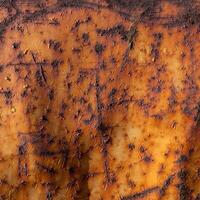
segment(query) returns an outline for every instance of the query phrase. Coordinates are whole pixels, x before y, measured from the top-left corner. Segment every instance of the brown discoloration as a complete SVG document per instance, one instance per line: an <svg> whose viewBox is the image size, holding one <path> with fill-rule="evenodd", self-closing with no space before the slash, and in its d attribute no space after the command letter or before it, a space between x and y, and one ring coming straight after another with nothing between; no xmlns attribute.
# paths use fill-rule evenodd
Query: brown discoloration
<svg viewBox="0 0 200 200"><path fill-rule="evenodd" d="M0 197L6 199L10 198L27 200L36 199L46 200L67 199L93 200L100 199L108 200L131 199L199 199L199 189L198 167L199 159L199 101L200 97L199 88L199 21L199 1L189 1L127 0L78 1L59 0L39 1L5 0L0 6L0 27L1 43L0 66L0 168Z"/></svg>

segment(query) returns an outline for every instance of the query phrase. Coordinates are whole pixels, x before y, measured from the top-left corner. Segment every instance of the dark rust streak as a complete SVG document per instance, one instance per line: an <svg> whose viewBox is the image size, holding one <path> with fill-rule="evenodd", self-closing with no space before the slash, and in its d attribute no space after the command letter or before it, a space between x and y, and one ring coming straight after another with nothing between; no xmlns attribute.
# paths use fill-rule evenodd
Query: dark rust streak
<svg viewBox="0 0 200 200"><path fill-rule="evenodd" d="M184 163L188 161L188 157L186 155L182 154L183 155L179 155L181 156L174 162L179 163Z"/></svg>
<svg viewBox="0 0 200 200"><path fill-rule="evenodd" d="M123 197L121 197L121 200L134 200L143 198L152 193L155 192L159 191L159 187L157 186L155 187L153 187L145 190L141 192L140 192L130 195Z"/></svg>
<svg viewBox="0 0 200 200"><path fill-rule="evenodd" d="M29 66L37 64L38 65L45 65L48 63L40 62L33 63L31 62L21 62L17 63L8 63L0 66L4 67L15 66L13 67L18 66L24 66L22 65L26 66Z"/></svg>
<svg viewBox="0 0 200 200"><path fill-rule="evenodd" d="M174 174L169 176L168 177L164 182L162 186L159 191L160 195L160 197L164 196L166 191L167 190L169 186L172 182L175 176Z"/></svg>
<svg viewBox="0 0 200 200"><path fill-rule="evenodd" d="M26 159L27 149L27 145L26 138L24 137L20 137L20 143L21 143L18 148L18 154L19 158L18 159L18 175L20 178L24 178L25 175L25 178L28 174L28 165Z"/></svg>
<svg viewBox="0 0 200 200"><path fill-rule="evenodd" d="M134 43L137 33L137 31L135 23L133 23L133 24L127 34L129 35L127 35L128 41L128 45L127 49L126 49L124 54L122 60L120 68L120 71L124 71L123 70L127 62L130 50L134 47Z"/></svg>
<svg viewBox="0 0 200 200"><path fill-rule="evenodd" d="M192 199L192 190L189 188L187 183L188 173L187 169L185 169L187 167L182 168L177 174L177 175L180 181L180 183L175 186L178 188L179 192L179 196L180 200L185 200Z"/></svg>
<svg viewBox="0 0 200 200"><path fill-rule="evenodd" d="M191 197L192 192L190 188L183 182L179 184L178 183L177 187L179 190L179 196L180 200L188 200L192 199L192 195Z"/></svg>
<svg viewBox="0 0 200 200"><path fill-rule="evenodd" d="M111 37L118 34L119 35L120 35L122 40L126 40L128 39L127 36L128 31L126 31L124 26L122 25L124 24L118 24L110 28L106 29L99 29L101 28L96 29L96 31L99 35L104 36L108 36L108 37L110 36Z"/></svg>
<svg viewBox="0 0 200 200"><path fill-rule="evenodd" d="M101 123L102 119L101 107L100 94L99 75L99 70L96 70L95 84L96 92L96 96L97 110L97 115L98 113L97 120L97 126L99 127Z"/></svg>
<svg viewBox="0 0 200 200"><path fill-rule="evenodd" d="M41 17L50 13L55 13L53 12L58 11L58 8L56 7L52 7L47 9L44 8L40 10L38 10L34 12L23 16L23 18L22 22L27 23L25 22L33 21L40 17Z"/></svg>
<svg viewBox="0 0 200 200"><path fill-rule="evenodd" d="M47 84L47 81L45 76L44 71L42 64L37 64L36 59L32 51L31 54L34 62L38 67L39 65L40 70L40 74L45 84Z"/></svg>
<svg viewBox="0 0 200 200"><path fill-rule="evenodd" d="M103 154L104 164L104 171L106 180L106 184L107 182L109 185L110 180L109 182L110 177L109 164L107 156L107 145L108 141L106 132L108 131L104 124L103 125L102 110L102 105L100 97L101 90L100 85L99 69L97 69L96 72L95 86L96 90L96 96L97 114L97 127L100 137L102 150Z"/></svg>
<svg viewBox="0 0 200 200"><path fill-rule="evenodd" d="M91 21L91 17L88 17L84 20L77 20L74 25L71 29L71 31L73 31L77 29L81 24L87 23Z"/></svg>
<svg viewBox="0 0 200 200"><path fill-rule="evenodd" d="M56 152L50 151L46 149L43 150L34 152L37 154L37 155L45 157L50 157L60 154L60 152Z"/></svg>
<svg viewBox="0 0 200 200"><path fill-rule="evenodd" d="M19 156L18 163L18 176L21 177L23 173L22 170L22 166L21 162L22 162L20 157Z"/></svg>
<svg viewBox="0 0 200 200"><path fill-rule="evenodd" d="M50 167L42 164L38 162L36 162L36 164L39 170L46 172L50 174L55 174L58 172L52 167Z"/></svg>
<svg viewBox="0 0 200 200"><path fill-rule="evenodd" d="M153 58L153 59L155 63L158 59L160 54L159 50L161 43L161 39L162 41L163 37L162 33L155 33L153 34L155 42L152 44L151 45L151 55ZM158 92L160 89L157 89Z"/></svg>

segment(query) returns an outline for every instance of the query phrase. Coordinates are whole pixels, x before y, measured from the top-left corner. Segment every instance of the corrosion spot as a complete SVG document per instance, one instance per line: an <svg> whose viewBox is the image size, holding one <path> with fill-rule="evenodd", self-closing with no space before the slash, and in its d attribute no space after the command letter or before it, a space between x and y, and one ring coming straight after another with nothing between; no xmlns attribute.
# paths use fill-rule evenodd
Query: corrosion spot
<svg viewBox="0 0 200 200"><path fill-rule="evenodd" d="M101 55L105 48L106 47L99 43L96 43L95 48L95 52L99 55Z"/></svg>

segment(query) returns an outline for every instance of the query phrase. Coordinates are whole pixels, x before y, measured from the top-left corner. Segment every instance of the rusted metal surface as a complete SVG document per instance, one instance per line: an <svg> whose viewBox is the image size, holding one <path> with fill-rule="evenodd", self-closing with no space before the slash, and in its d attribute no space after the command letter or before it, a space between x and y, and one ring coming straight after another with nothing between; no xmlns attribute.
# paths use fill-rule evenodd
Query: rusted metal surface
<svg viewBox="0 0 200 200"><path fill-rule="evenodd" d="M200 55L200 1L196 0L54 0L0 0L0 7L0 193L0 199L27 200L132 200L136 199L155 200L200 200L200 145L199 138L200 64L199 59Z"/></svg>

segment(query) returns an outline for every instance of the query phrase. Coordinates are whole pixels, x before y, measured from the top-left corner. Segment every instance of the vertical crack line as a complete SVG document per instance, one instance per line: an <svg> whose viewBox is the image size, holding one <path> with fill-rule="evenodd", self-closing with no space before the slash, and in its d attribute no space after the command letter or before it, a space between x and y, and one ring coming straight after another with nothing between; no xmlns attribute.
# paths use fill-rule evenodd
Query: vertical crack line
<svg viewBox="0 0 200 200"><path fill-rule="evenodd" d="M27 155L27 142L25 137L20 136L19 139L19 144L20 142L18 149L18 174L19 178L24 179L28 176L28 170Z"/></svg>
<svg viewBox="0 0 200 200"><path fill-rule="evenodd" d="M111 183L110 176L109 166L107 146L108 141L108 137L107 133L108 129L104 124L103 122L102 111L102 104L100 96L101 92L100 81L99 73L99 69L96 70L95 81L96 94L97 118L97 130L99 134L100 138L100 140L103 156L103 163L105 178L106 185L110 184Z"/></svg>
<svg viewBox="0 0 200 200"><path fill-rule="evenodd" d="M47 81L45 75L43 67L41 63L38 64L36 61L36 60L35 56L33 52L31 52L32 57L34 62L36 66L38 66L40 70L40 74L42 78L44 83L46 84L44 85L47 85Z"/></svg>
<svg viewBox="0 0 200 200"><path fill-rule="evenodd" d="M126 63L127 63L130 50L134 48L135 40L137 35L137 31L136 24L137 23L133 22L130 28L130 29L127 34L128 42L128 47L126 49L122 58L122 61L120 67L120 72L122 72L125 67Z"/></svg>

